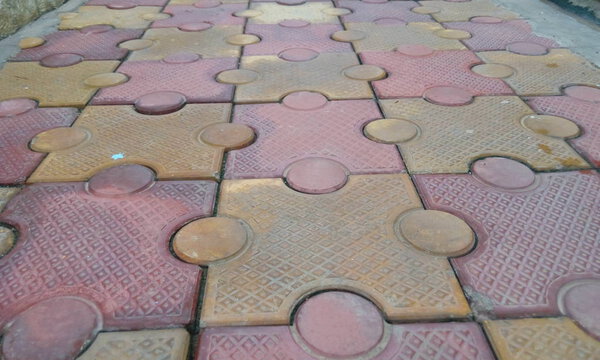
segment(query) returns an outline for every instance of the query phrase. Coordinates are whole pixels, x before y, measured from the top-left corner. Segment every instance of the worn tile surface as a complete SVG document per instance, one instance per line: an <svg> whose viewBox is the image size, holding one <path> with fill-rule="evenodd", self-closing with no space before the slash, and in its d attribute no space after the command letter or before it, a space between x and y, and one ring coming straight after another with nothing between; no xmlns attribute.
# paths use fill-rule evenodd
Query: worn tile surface
<svg viewBox="0 0 600 360"><path fill-rule="evenodd" d="M257 15L249 18L249 24L276 24L288 19L303 20L312 23L340 24L337 16L327 14L326 10L334 7L331 2L308 2L298 5L284 5L273 2L257 2L250 5L250 9L256 11Z"/></svg>
<svg viewBox="0 0 600 360"><path fill-rule="evenodd" d="M179 5L168 6L161 12L171 15L171 18L158 20L152 23L152 28L175 27L191 23L209 22L214 25L243 25L244 21L244 17L237 17L233 15L236 12L246 9L246 4L223 4L213 7L202 7Z"/></svg>
<svg viewBox="0 0 600 360"><path fill-rule="evenodd" d="M92 25L110 25L116 28L139 29L144 29L148 27L152 21L153 17L159 13L161 8L157 6L136 6L132 8L122 9L112 9L105 6L82 6L77 9L77 12L61 14L60 19L59 30L80 29Z"/></svg>
<svg viewBox="0 0 600 360"><path fill-rule="evenodd" d="M342 16L342 20L345 24L352 23L391 22L424 22L433 21L429 15L417 14L409 10L420 5L414 1L398 1L376 2L366 2L359 0L337 0L337 7L349 9L353 12L347 15Z"/></svg>
<svg viewBox="0 0 600 360"><path fill-rule="evenodd" d="M447 1L439 0L431 1L425 0L419 2L422 7L426 8L426 13L430 13L433 18L440 22L453 22L468 21L470 18L480 16L487 16L505 19L516 19L518 15L496 5L490 0L453 1Z"/></svg>

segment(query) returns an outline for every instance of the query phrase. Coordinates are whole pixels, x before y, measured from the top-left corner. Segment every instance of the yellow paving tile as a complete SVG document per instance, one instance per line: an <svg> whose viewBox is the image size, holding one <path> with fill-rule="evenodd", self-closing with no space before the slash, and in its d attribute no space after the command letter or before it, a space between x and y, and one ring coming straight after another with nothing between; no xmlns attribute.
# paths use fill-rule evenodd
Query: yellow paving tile
<svg viewBox="0 0 600 360"><path fill-rule="evenodd" d="M189 52L198 54L205 58L232 57L240 57L241 47L227 42L228 37L242 33L242 26L234 25L230 26L214 26L206 30L189 32L180 30L176 28L172 28L150 29L145 32L143 39L150 40L144 44L131 54L129 60L160 60L169 55L181 52ZM128 48L128 43L126 42L119 46Z"/></svg>
<svg viewBox="0 0 600 360"><path fill-rule="evenodd" d="M471 104L460 106L445 106L433 104L423 99L410 99L382 100L381 104L386 118L404 120L409 126L401 130L410 133L413 137L403 137L404 142L398 144L405 163L411 173L468 173L470 163L480 157L495 156L502 156L520 159L538 170L547 170L590 167L563 139L539 134L522 126L522 120L534 112L522 100L513 96L491 96L489 97L476 97Z"/></svg>
<svg viewBox="0 0 600 360"><path fill-rule="evenodd" d="M562 86L573 84L587 84L593 87L600 83L600 71L583 58L574 54L568 49L551 49L547 55L533 56L522 55L504 51L481 52L477 54L486 62L507 65L515 70L512 75L503 79L520 95L558 95Z"/></svg>
<svg viewBox="0 0 600 360"><path fill-rule="evenodd" d="M250 9L257 11L256 15L249 18L249 24L277 24L282 21L287 19L302 20L312 23L320 23L339 24L338 17L327 13L326 9L334 8L331 2L309 2L299 5L282 5L275 2L260 2L251 4Z"/></svg>
<svg viewBox="0 0 600 360"><path fill-rule="evenodd" d="M600 359L600 341L595 340L584 332L571 320L567 318L543 318L541 319L497 320L484 322L484 327L495 351L500 360L545 360L564 359L575 360Z"/></svg>
<svg viewBox="0 0 600 360"><path fill-rule="evenodd" d="M60 15L61 21L59 25L59 30L75 29L79 29L87 26L100 24L111 25L116 28L127 28L140 29L147 28L157 14L161 11L161 7L147 6L137 6L130 9L110 9L104 6L80 6L77 12L69 13L64 13ZM157 16L168 16L166 14Z"/></svg>
<svg viewBox="0 0 600 360"><path fill-rule="evenodd" d="M18 62L6 63L0 73L0 83L5 85L0 87L0 100L23 97L38 100L41 106L70 106L83 107L98 88L85 83L86 79L99 74L109 73L115 70L120 63L117 61L85 61L69 66L53 68L43 66L36 62Z"/></svg>
<svg viewBox="0 0 600 360"><path fill-rule="evenodd" d="M84 110L72 128L74 138L81 139L78 143L69 142L68 147L58 146L62 149L50 153L31 176L28 182L85 181L102 169L121 164L132 163L148 166L156 172L159 179L168 179L213 178L217 177L220 169L224 148L205 144L200 139L203 130L211 124L228 122L230 110L230 104L185 105L180 111L164 115L146 115L136 112L132 106L90 106ZM45 144L53 144L54 142L43 139ZM84 137L77 136L84 132ZM43 150L50 151L46 146Z"/></svg>
<svg viewBox="0 0 600 360"><path fill-rule="evenodd" d="M0 224L0 257L1 257L8 253L11 248L13 247L15 239L15 234L13 230ZM0 213L6 205L14 195L16 195L19 190L18 188L4 187L0 187Z"/></svg>
<svg viewBox="0 0 600 360"><path fill-rule="evenodd" d="M346 24L347 29L351 31L349 38L355 37L358 40L352 41L354 47L357 52L370 51L393 51L400 45L409 45L418 44L427 46L433 49L442 50L463 50L467 48L458 40L443 38L438 35L443 34L444 28L437 23L416 22L405 25L380 25L373 23L352 23ZM337 40L347 32L333 34L333 38Z"/></svg>
<svg viewBox="0 0 600 360"><path fill-rule="evenodd" d="M435 1L419 1L421 7L413 8L412 11L423 14L430 14L436 20L440 22L458 22L469 21L470 17L489 16L504 19L517 19L519 15L497 6L491 0L472 0L467 2Z"/></svg>
<svg viewBox="0 0 600 360"><path fill-rule="evenodd" d="M12 187L0 187L0 211L2 211L8 202L12 197L18 193L19 189L20 188Z"/></svg>
<svg viewBox="0 0 600 360"><path fill-rule="evenodd" d="M240 219L248 225L249 245L245 251L227 260L209 265L206 292L202 308L201 323L210 326L223 325L288 324L291 312L297 302L310 293L325 289L347 289L366 296L378 304L388 318L398 320L448 318L463 317L469 313L469 308L447 259L417 249L403 234L412 239L411 227L415 219L406 222L408 228L401 228L406 219L423 211L417 194L408 176L403 174L383 175L351 175L345 186L334 192L320 195L304 194L288 188L281 179L232 180L223 182L219 204L219 216Z"/></svg>

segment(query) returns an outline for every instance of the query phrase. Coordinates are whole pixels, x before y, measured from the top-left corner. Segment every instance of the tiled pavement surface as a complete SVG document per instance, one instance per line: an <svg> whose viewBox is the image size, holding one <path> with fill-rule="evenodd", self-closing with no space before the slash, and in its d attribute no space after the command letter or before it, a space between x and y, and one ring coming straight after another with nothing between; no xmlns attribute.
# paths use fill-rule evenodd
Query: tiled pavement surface
<svg viewBox="0 0 600 360"><path fill-rule="evenodd" d="M91 0L76 12L61 15L60 30L43 38L22 38L21 49L0 71L0 360L112 359L235 360L328 359L600 359L600 69L555 42L533 34L526 20L485 0L410 1L406 0L280 0Z"/></svg>

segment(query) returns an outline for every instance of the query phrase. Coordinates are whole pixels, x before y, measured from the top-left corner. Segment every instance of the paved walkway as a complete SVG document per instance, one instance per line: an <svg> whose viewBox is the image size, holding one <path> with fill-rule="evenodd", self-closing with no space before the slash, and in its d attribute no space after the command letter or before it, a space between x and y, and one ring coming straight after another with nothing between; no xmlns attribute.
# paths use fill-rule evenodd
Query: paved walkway
<svg viewBox="0 0 600 360"><path fill-rule="evenodd" d="M537 36L520 16L487 0L405 1L367 0L304 1L180 0L91 0L75 12L62 14L59 30L42 38L22 38L21 51L0 69L0 287L0 357L7 360L112 359L282 360L287 359L600 359L600 69L552 40Z"/></svg>

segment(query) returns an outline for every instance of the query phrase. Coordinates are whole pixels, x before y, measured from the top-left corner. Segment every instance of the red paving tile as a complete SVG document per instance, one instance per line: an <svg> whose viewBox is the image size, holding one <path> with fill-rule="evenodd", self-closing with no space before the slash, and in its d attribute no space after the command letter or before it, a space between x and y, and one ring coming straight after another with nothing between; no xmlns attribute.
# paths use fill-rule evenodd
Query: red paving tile
<svg viewBox="0 0 600 360"><path fill-rule="evenodd" d="M244 18L232 15L239 11L246 10L247 4L221 4L214 7L207 7L178 5L168 6L162 12L172 15L170 18L158 20L153 22L151 28L178 27L187 24L207 22L214 25L244 25Z"/></svg>
<svg viewBox="0 0 600 360"><path fill-rule="evenodd" d="M409 10L420 5L414 1L387 1L383 2L373 1L347 0L340 0L336 2L338 7L344 8L352 10L351 14L340 17L344 23L363 22L385 23L418 22L433 22L432 18L427 15L417 14Z"/></svg>
<svg viewBox="0 0 600 360"><path fill-rule="evenodd" d="M170 0L90 0L84 5L104 5L108 6L109 5L116 8L127 8L131 6L163 6Z"/></svg>
<svg viewBox="0 0 600 360"><path fill-rule="evenodd" d="M432 87L447 86L457 87L467 91L473 95L485 95L512 94L513 92L502 80L484 77L471 71L471 67L482 62L475 54L469 51L434 51L430 54L423 56L411 56L398 52L364 52L360 56L364 64L376 65L381 67L389 74L386 79L373 82L373 86L378 96L382 98L407 97L421 97L426 90Z"/></svg>

